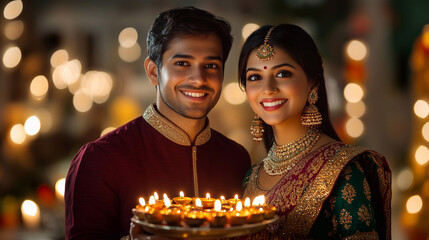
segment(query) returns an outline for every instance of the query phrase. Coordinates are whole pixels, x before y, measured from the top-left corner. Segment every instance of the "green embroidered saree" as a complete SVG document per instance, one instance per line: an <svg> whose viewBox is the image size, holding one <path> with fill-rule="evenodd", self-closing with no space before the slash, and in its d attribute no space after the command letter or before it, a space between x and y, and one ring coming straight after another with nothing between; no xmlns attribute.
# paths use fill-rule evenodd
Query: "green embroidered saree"
<svg viewBox="0 0 429 240"><path fill-rule="evenodd" d="M284 175L280 181L270 190L262 190L258 185L258 174L262 166L261 162L252 167L250 176L245 181L246 186L244 197L252 198L264 193L267 203L276 206L280 220L269 226L266 230L250 236L251 239L391 239L390 218L391 204L391 175L390 170L384 157L376 152L359 147L347 145L339 142L334 142L321 147L304 158L292 169Z"/></svg>

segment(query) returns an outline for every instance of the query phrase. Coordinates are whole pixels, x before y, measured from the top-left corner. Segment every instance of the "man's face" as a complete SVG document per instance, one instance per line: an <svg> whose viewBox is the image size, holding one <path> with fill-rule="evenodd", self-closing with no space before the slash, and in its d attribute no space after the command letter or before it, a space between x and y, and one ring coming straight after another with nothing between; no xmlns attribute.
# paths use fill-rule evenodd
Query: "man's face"
<svg viewBox="0 0 429 240"><path fill-rule="evenodd" d="M167 50L163 53L162 60L162 65L158 77L158 98L161 97L157 102L160 110L167 107L183 117L194 119L199 119L204 118L215 105L220 97L223 75L222 57L223 50L221 42L215 34L192 36L173 39L169 44Z"/></svg>

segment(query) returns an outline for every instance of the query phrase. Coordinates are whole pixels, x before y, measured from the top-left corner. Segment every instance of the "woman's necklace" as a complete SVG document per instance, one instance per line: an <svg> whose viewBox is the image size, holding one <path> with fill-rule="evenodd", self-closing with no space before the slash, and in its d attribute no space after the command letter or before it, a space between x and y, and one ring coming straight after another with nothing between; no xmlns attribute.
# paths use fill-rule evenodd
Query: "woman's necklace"
<svg viewBox="0 0 429 240"><path fill-rule="evenodd" d="M314 146L317 142L319 138L321 133L319 129L315 128L310 128L306 133L296 140L285 145L278 146L275 142L269 151L267 157L263 160L263 164L265 172L269 175L281 175L292 169Z"/></svg>

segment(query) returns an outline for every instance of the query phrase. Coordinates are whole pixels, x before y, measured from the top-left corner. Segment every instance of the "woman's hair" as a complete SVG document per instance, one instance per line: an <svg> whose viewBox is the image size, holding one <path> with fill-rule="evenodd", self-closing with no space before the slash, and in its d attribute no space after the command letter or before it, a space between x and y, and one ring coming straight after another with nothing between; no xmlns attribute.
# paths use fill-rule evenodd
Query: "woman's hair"
<svg viewBox="0 0 429 240"><path fill-rule="evenodd" d="M222 62L225 63L229 54L232 44L233 38L231 35L231 28L229 22L221 18L214 15L207 11L193 7L185 7L181 8L176 8L160 13L155 20L150 29L147 36L147 45L148 57L155 62L158 68L161 68L162 62L162 55L167 49L170 42L174 39L190 36L207 35L213 33L218 37L222 44L223 50Z"/></svg>
<svg viewBox="0 0 429 240"><path fill-rule="evenodd" d="M301 67L305 73L309 81L314 81L314 86L318 86L318 94L319 98L315 105L321 113L323 119L320 127L321 131L334 139L341 141L334 129L329 117L329 112L325 82L323 71L322 60L317 47L310 35L301 28L295 25L289 24L282 24L275 27L272 31L269 38L269 44L275 48L279 48L288 53ZM258 48L264 43L264 39L267 33L272 26L265 25L254 32L248 37L243 46L240 54L238 71L239 79L239 84L246 87L246 71L248 59L250 54L253 50ZM267 150L272 146L274 139L274 134L271 126L263 122L264 130L264 142Z"/></svg>

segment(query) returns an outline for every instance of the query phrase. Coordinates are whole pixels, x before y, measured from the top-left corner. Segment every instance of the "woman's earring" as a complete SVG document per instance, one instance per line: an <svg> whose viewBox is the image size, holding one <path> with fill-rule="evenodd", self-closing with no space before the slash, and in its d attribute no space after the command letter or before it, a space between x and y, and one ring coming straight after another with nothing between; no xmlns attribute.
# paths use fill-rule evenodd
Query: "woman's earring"
<svg viewBox="0 0 429 240"><path fill-rule="evenodd" d="M257 142L261 142L263 140L262 135L263 137L264 130L263 126L262 121L256 113L254 117L254 118L250 127L251 133L253 137L253 140Z"/></svg>
<svg viewBox="0 0 429 240"><path fill-rule="evenodd" d="M313 88L310 92L308 97L308 101L309 105L305 107L302 115L301 118L302 125L310 127L316 127L322 124L322 116L318 109L315 105L318 99L317 90L317 88Z"/></svg>

